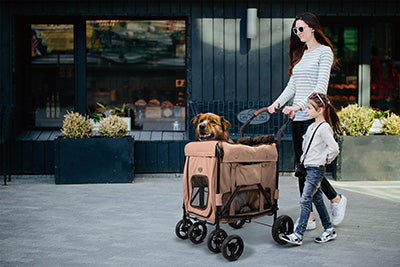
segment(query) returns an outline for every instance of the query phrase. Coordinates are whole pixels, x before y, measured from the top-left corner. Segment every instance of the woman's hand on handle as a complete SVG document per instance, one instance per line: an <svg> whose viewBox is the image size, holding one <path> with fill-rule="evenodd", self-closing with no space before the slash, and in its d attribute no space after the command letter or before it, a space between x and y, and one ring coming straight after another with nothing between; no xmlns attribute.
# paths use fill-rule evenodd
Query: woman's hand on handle
<svg viewBox="0 0 400 267"><path fill-rule="evenodd" d="M271 114L276 113L276 109L280 108L279 107L279 103L275 102L274 103L267 107L267 111Z"/></svg>

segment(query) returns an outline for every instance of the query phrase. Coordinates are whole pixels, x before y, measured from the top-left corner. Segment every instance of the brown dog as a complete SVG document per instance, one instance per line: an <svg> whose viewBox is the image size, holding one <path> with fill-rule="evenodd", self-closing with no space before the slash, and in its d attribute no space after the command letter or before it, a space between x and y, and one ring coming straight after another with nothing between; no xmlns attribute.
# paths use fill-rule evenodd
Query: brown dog
<svg viewBox="0 0 400 267"><path fill-rule="evenodd" d="M228 130L230 129L231 125L223 116L219 116L215 114L211 113L200 113L195 116L191 121L194 125L196 133L196 141L219 140L228 142L233 143L229 138L229 134Z"/></svg>
<svg viewBox="0 0 400 267"><path fill-rule="evenodd" d="M196 133L196 141L217 140L233 143L233 141L229 138L229 134L228 130L230 129L231 125L223 116L219 116L215 114L211 113L200 113L194 117L191 121L194 125ZM236 213L244 213L258 210L259 206L259 195L257 191L245 191L238 194L235 199L235 207ZM224 195L226 201L230 197L230 193Z"/></svg>

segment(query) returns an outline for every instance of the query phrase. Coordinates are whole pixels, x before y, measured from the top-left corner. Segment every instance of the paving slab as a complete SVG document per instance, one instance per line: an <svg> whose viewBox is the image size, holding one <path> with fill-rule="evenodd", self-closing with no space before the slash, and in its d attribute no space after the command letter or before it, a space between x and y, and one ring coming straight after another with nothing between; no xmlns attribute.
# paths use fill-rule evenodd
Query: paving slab
<svg viewBox="0 0 400 267"><path fill-rule="evenodd" d="M272 239L271 228L262 224L272 224L272 217L268 216L257 219L237 231L223 223L222 228L229 234L237 234L244 240L245 246L242 256L235 262L229 262L220 254L215 254L208 250L206 242L196 245L187 240L181 240L175 234L175 226L182 216L182 184L179 175L139 177L131 184L110 184L54 185L54 177L44 176L15 177L7 186L0 186L0 266L259 266L308 266L317 264L321 266L400 266L400 232L398 228L400 217L400 188L389 182L381 182L366 190L364 182L348 184L343 182L334 182L335 189L348 197L348 206L345 221L337 228L338 238L325 244L314 243L312 239L323 231L319 220L316 230L306 232L302 246L279 245ZM280 195L278 215L287 214L295 220L299 215L299 198L296 178L286 175L280 178ZM385 192L389 192L394 197L385 197ZM215 228L209 225L208 232Z"/></svg>

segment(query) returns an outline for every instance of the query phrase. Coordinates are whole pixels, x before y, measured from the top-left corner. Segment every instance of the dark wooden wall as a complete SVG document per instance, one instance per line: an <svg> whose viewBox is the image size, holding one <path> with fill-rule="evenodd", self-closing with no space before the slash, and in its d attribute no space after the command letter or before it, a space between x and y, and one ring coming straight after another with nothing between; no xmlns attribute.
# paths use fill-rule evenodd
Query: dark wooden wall
<svg viewBox="0 0 400 267"><path fill-rule="evenodd" d="M270 101L275 99L287 82L288 56L288 39L292 22L296 15L305 11L311 11L321 17L330 16L356 17L383 16L400 16L400 1L315 1L299 1L205 0L189 1L185 0L111 1L20 1L7 1L2 4L1 12L2 42L1 50L11 51L13 20L15 15L40 16L89 17L114 18L123 17L135 19L140 18L180 17L188 19L188 88L189 98L195 100L259 100ZM246 11L247 7L256 7L258 11L258 25L257 35L253 40L246 39ZM11 74L9 67L12 58L8 56L2 63L4 70L4 74ZM7 89L11 84L3 85L6 81L2 81L2 88Z"/></svg>
<svg viewBox="0 0 400 267"><path fill-rule="evenodd" d="M71 18L108 18L112 19L125 18L131 19L148 18L186 18L187 25L187 101L198 107L198 112L215 112L221 115L227 115L233 126L233 130L237 131L240 125L235 116L239 109L227 109L229 105L245 108L256 108L267 105L279 95L288 80L287 72L288 66L288 38L295 15L308 10L322 17L349 19L356 17L372 18L377 16L394 17L400 16L400 1L350 1L344 0L338 1L308 0L298 1L226 0L202 1L172 0L124 1L120 0L106 1L64 1L2 0L0 4L0 68L0 103L16 105L16 114L21 116L23 107L18 105L18 98L24 97L16 86L15 60L19 55L15 48L17 18L27 16L55 18L59 16ZM27 137L20 130L15 133L18 138L13 158L16 172L29 173L52 172L54 159L51 140L36 140L39 138ZM179 149L182 154L182 144L193 136L189 123L192 107L188 106L187 137L180 145L173 144L166 146L163 140L144 141L135 151L140 151L135 160L142 168L142 172L176 171L176 168L168 168L173 159L164 160L159 158L159 152L168 152L169 158L174 156L173 150ZM258 9L257 36L250 40L246 39L246 10L250 6ZM251 133L258 134L274 134L283 121L282 117L268 121L265 127L257 128ZM282 170L292 169L291 145L289 136L281 162ZM149 155L144 160L140 155ZM212 105L216 101L221 104Z"/></svg>

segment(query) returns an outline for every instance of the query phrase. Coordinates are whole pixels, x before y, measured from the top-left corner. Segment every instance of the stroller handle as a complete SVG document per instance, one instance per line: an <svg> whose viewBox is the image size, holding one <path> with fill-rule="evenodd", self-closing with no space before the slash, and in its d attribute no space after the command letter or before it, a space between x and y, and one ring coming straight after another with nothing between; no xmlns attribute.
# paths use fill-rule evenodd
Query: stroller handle
<svg viewBox="0 0 400 267"><path fill-rule="evenodd" d="M259 109L256 111L254 113L251 118L250 118L241 126L240 131L240 137L242 137L244 136L245 128L250 124L253 119L262 113L269 111L267 107L262 107L264 108ZM278 130L277 137L277 141L280 145L280 141L283 136L284 136L284 132L286 128L293 120L293 118L289 117L288 121ZM282 112L282 110L280 109L275 109L277 110Z"/></svg>

